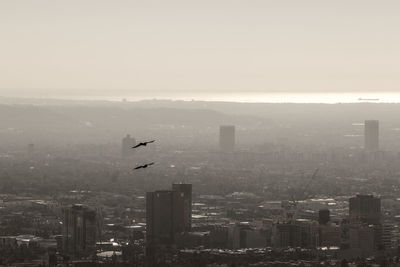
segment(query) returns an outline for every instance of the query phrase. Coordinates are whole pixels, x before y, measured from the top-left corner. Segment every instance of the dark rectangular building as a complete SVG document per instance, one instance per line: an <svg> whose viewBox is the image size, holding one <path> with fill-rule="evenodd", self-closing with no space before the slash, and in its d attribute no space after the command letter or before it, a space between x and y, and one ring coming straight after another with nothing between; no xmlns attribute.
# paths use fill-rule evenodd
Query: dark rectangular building
<svg viewBox="0 0 400 267"><path fill-rule="evenodd" d="M183 208L176 212L177 217L177 221L182 222L184 231L190 231L191 229L192 206L192 185L190 184L178 183L172 185L172 190L179 193L183 199Z"/></svg>
<svg viewBox="0 0 400 267"><path fill-rule="evenodd" d="M63 209L63 222L62 233L63 249L64 253L78 257L83 256L89 255L94 252L99 230L99 219L96 211L86 206L80 205L75 205Z"/></svg>
<svg viewBox="0 0 400 267"><path fill-rule="evenodd" d="M157 245L169 245L174 243L174 238L175 234L187 231L190 231L191 227L192 199L191 195L192 191L192 186L189 184L173 184L173 190L163 190L152 192L148 192L146 195L146 234L147 242Z"/></svg>
<svg viewBox="0 0 400 267"><path fill-rule="evenodd" d="M373 225L377 225L381 223L381 202L380 198L375 197L371 195L358 195L349 199L349 215L351 224L358 224L360 223Z"/></svg>
<svg viewBox="0 0 400 267"><path fill-rule="evenodd" d="M165 256L163 248L171 246L176 244L176 239L184 233L190 231L191 227L192 201L192 184L173 184L172 190L162 190L146 193L146 266L152 267L155 266L165 266Z"/></svg>

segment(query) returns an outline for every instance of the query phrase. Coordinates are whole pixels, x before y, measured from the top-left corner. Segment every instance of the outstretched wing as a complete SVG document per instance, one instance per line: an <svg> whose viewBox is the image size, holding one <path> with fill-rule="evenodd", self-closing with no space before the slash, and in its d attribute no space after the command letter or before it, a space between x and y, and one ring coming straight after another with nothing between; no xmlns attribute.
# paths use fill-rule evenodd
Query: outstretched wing
<svg viewBox="0 0 400 267"><path fill-rule="evenodd" d="M134 168L134 170L140 169L143 168L144 169L152 165L154 165L154 162L152 162L150 163L141 165Z"/></svg>
<svg viewBox="0 0 400 267"><path fill-rule="evenodd" d="M136 148L140 147L141 146L145 144L142 143L140 143L132 147L133 149Z"/></svg>

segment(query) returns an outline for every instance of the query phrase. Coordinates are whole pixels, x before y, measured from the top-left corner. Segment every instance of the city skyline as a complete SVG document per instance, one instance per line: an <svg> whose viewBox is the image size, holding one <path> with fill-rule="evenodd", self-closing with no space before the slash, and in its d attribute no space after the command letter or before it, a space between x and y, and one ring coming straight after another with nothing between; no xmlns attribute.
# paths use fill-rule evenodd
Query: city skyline
<svg viewBox="0 0 400 267"><path fill-rule="evenodd" d="M200 0L68 0L1 0L0 5L0 204L0 266L145 267L355 267L400 267L400 94L400 15L400 0L334 0Z"/></svg>

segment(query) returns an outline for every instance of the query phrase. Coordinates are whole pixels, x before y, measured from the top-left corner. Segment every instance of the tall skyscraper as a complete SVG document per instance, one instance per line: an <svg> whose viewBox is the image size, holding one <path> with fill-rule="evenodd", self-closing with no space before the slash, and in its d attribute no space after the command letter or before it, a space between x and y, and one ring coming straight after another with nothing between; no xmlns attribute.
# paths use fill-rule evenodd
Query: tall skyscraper
<svg viewBox="0 0 400 267"><path fill-rule="evenodd" d="M319 210L319 215L318 220L320 225L326 225L330 220L330 213L329 209L321 209L323 210Z"/></svg>
<svg viewBox="0 0 400 267"><path fill-rule="evenodd" d="M349 199L349 216L350 220L349 239L349 244L351 249L355 249L362 256L367 256L372 254L374 250L379 249L382 245L382 236L381 213L381 203L380 199L371 195L358 195Z"/></svg>
<svg viewBox="0 0 400 267"><path fill-rule="evenodd" d="M95 252L95 248L96 242L98 236L99 228L99 219L96 211L82 205L75 205L63 209L63 224L62 229L63 247L64 253L71 255L78 256L88 255L93 252Z"/></svg>
<svg viewBox="0 0 400 267"><path fill-rule="evenodd" d="M371 195L358 195L349 199L349 215L351 224L357 224L362 223L370 225L379 225L381 222L381 202L380 198L375 197Z"/></svg>
<svg viewBox="0 0 400 267"><path fill-rule="evenodd" d="M235 126L231 125L221 125L220 128L219 140L220 148L221 152L233 152L235 149Z"/></svg>
<svg viewBox="0 0 400 267"><path fill-rule="evenodd" d="M167 247L173 245L175 241L175 235L182 232L189 231L191 227L192 199L191 195L192 187L190 184L173 184L173 190L163 190L152 192L147 192L146 197L146 259L147 263L146 266L164 266L165 264L159 261L162 257L162 247Z"/></svg>
<svg viewBox="0 0 400 267"><path fill-rule="evenodd" d="M373 152L375 152L379 150L379 121L377 120L367 120L365 121L364 132L364 146L365 150Z"/></svg>
<svg viewBox="0 0 400 267"><path fill-rule="evenodd" d="M190 231L191 229L192 206L192 184L177 183L172 185L172 190L180 193L183 198L184 203L183 204L183 209L180 209L181 213L177 212L178 217L179 215L178 221L180 221L183 223L183 227L185 231Z"/></svg>
<svg viewBox="0 0 400 267"><path fill-rule="evenodd" d="M148 192L146 195L146 234L147 242L151 243L154 245L169 245L173 244L175 234L187 231L189 231L191 227L191 196L192 186L189 184L173 184L173 190L163 190L152 192Z"/></svg>
<svg viewBox="0 0 400 267"><path fill-rule="evenodd" d="M136 141L134 137L133 139L129 134L127 136L122 139L121 150L121 154L123 158L126 158L131 156L132 154L133 156L134 150L131 148L136 145Z"/></svg>

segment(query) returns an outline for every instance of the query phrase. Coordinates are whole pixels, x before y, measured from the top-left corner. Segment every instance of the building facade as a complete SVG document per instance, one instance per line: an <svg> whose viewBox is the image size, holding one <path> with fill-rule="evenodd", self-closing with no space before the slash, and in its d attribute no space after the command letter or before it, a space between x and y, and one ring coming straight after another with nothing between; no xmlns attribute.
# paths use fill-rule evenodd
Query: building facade
<svg viewBox="0 0 400 267"><path fill-rule="evenodd" d="M99 224L99 219L96 211L86 206L80 205L75 205L63 209L63 222L62 233L63 249L64 253L78 257L81 256L89 255L95 251L95 247L98 236L99 231L100 233Z"/></svg>
<svg viewBox="0 0 400 267"><path fill-rule="evenodd" d="M148 192L146 195L146 238L148 243L159 245L170 245L174 243L174 236L178 233L190 231L191 227L192 199L191 195L192 191L192 187L191 184L174 184L172 190L161 190L153 192Z"/></svg>
<svg viewBox="0 0 400 267"><path fill-rule="evenodd" d="M380 198L375 197L371 195L358 195L349 199L349 215L351 224L368 224L377 225L381 223L381 202Z"/></svg>

